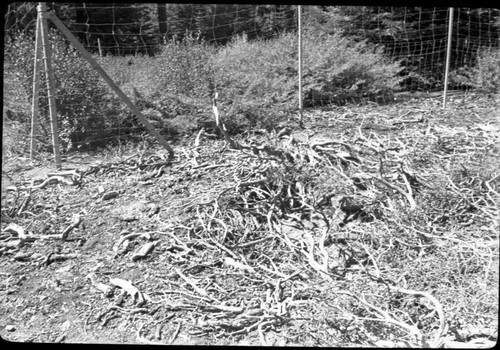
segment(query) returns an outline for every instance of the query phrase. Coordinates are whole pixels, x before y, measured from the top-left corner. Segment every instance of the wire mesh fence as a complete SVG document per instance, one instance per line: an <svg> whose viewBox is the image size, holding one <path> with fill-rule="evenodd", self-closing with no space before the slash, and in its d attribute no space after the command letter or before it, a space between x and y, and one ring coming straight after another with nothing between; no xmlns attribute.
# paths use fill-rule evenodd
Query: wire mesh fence
<svg viewBox="0 0 500 350"><path fill-rule="evenodd" d="M220 92L222 106L231 117L232 129L237 132L249 127L271 127L297 110L299 95L307 106L348 103L369 100L381 103L391 102L398 92L438 92L444 89L448 26L452 24L448 89L471 89L498 85L496 73L484 74L497 61L500 36L500 10L455 8L452 19L447 8L394 7L336 7L302 6L303 91L298 94L298 7L291 5L86 3L48 3L48 10L63 22L124 92L167 138L177 136L188 130L213 125L210 108L214 88ZM144 130L136 118L114 95L60 32L51 24L50 39L52 49L60 138L65 150L122 139ZM37 13L36 3L11 3L5 16L6 54L4 62L4 119L15 120L28 127L31 116L35 33ZM42 71L39 102L40 118L34 127L42 148L50 149L51 132L48 127L48 100Z"/></svg>
<svg viewBox="0 0 500 350"><path fill-rule="evenodd" d="M372 42L382 45L393 59L399 59L405 68L404 74L408 76L405 81L405 88L412 90L438 90L443 88L445 59L447 46L448 26L450 21L449 10L445 8L422 8L398 7L392 8L374 7L361 9L354 7L340 7L337 12L343 16L340 23L346 34L361 38L366 38ZM454 73L450 88L459 88L464 87L460 78L460 74L476 64L477 55L483 50L497 48L499 44L499 13L498 9L466 8L456 8L451 19L452 23L451 54L450 69Z"/></svg>
<svg viewBox="0 0 500 350"><path fill-rule="evenodd" d="M497 338L498 320L499 160L498 93L499 83L497 9L441 9L364 7L315 7L236 5L13 3L6 17L4 76L4 142L8 166L2 169L2 193L0 254L9 257L3 269L10 282L4 306L8 335L13 341L182 343L217 344L331 346L490 347ZM64 168L52 172L48 152L39 152L31 163L26 156L31 135L39 141L38 150L52 148L54 97ZM441 95L443 87L477 91L458 93L445 109L433 98L406 99L400 96ZM169 142L175 139L173 160L155 146L149 123ZM300 75L307 112L305 127L296 124ZM53 88L46 87L47 57L52 57ZM37 318L35 333L31 321L41 308L52 311ZM38 29L44 18L51 25L47 33ZM68 299L79 303L55 305L53 301ZM33 301L33 286L44 299ZM453 73L445 78L447 61ZM453 40L446 36L451 24Z"/></svg>

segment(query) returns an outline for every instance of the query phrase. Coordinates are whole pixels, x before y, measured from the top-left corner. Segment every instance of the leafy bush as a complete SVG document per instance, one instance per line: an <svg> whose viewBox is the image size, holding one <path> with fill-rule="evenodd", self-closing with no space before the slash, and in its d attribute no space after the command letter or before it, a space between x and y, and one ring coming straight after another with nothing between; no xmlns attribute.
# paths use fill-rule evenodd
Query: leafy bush
<svg viewBox="0 0 500 350"><path fill-rule="evenodd" d="M169 42L163 46L160 53L155 59L155 63L157 70L155 85L162 94L175 96L184 95L194 98L209 98L211 92L210 86L213 79L213 71L210 65L210 58L216 49L203 40L196 38L190 34L185 36L182 40L174 40Z"/></svg>
<svg viewBox="0 0 500 350"><path fill-rule="evenodd" d="M232 98L245 96L252 100L259 100L264 104L280 102L285 102L291 98L287 94L295 87L289 70L296 61L296 53L293 48L293 39L291 34L284 34L278 39L248 41L247 35L236 36L229 44L218 51L213 60L216 73L215 79L218 90L223 92Z"/></svg>
<svg viewBox="0 0 500 350"><path fill-rule="evenodd" d="M275 106L282 110L292 110L297 104L298 79L297 56L297 35L293 33L284 33L277 38L269 40L255 40L250 42L244 35L235 38L226 46L219 50L214 57L215 77L216 84L225 99L234 103L231 116L243 114L253 125L255 120L263 123L266 113L271 119L276 113L269 113ZM384 56L381 48L373 47L364 42L355 43L338 35L323 34L310 31L303 34L303 91L310 100L315 99L319 96L324 97L330 102L362 97L375 98L386 95L398 88L401 78L396 75L402 70L398 63L394 63ZM267 111L262 114L255 116L263 111L262 107Z"/></svg>
<svg viewBox="0 0 500 350"><path fill-rule="evenodd" d="M448 80L449 78L449 87L462 89L467 90L475 86L474 81L474 76L473 78L474 73L472 68L467 67L460 67L454 70L450 70Z"/></svg>
<svg viewBox="0 0 500 350"><path fill-rule="evenodd" d="M106 112L112 105L110 105L109 90L101 78L81 56L79 52L74 49L58 36L52 35L52 51L56 84L56 98L58 113L58 118L61 128L60 136L63 146L71 147L87 142L95 141L108 135L109 129L114 127L114 121L107 118Z"/></svg>
<svg viewBox="0 0 500 350"><path fill-rule="evenodd" d="M16 156L22 155L28 152L28 143L29 129L19 121L13 120L9 117L12 113L4 107L3 110L2 137L2 165L5 158L9 158L15 155Z"/></svg>
<svg viewBox="0 0 500 350"><path fill-rule="evenodd" d="M211 112L211 97L215 87L219 93L219 109L229 131L235 133L251 128L272 129L297 108L298 75L297 68L297 34L284 33L270 40L259 39L251 41L244 35L236 37L225 46L217 48L189 34L181 40L173 40L164 45L158 55L151 57L141 55L124 57L107 56L98 58L99 63L142 111L155 116L160 126L170 134L189 132L202 126L213 128L213 116ZM396 77L400 69L397 63L391 63L379 49L363 42L355 43L338 35L332 35L310 30L303 34L303 83L305 95L311 98L327 96L328 102L363 97L374 98L396 89L400 78ZM110 137L114 133L122 132L123 128L134 129L140 125L120 100L112 94L98 75L65 40L55 33L51 32L59 125L61 139L66 147L81 143ZM31 93L34 39L21 36L8 46L9 57L20 74L28 97ZM45 84L41 83L41 98L46 100ZM48 119L46 111L42 118Z"/></svg>
<svg viewBox="0 0 500 350"><path fill-rule="evenodd" d="M500 92L500 48L495 48L497 49L482 50L478 53L477 64L473 71L474 71L474 82L476 87L483 92L492 93L496 93Z"/></svg>
<svg viewBox="0 0 500 350"><path fill-rule="evenodd" d="M51 44L57 114L60 138L63 148L69 148L76 145L97 140L108 135L108 128L112 127L115 122L105 117L109 108L113 106L110 102L107 88L102 80L97 74L75 49L73 49L61 35L54 31L49 31L49 40ZM24 88L27 98L31 99L34 64L34 41L32 37L25 35L19 35L14 42L6 43L6 58L14 70ZM45 138L49 139L49 129L44 125L48 123L48 102L45 75L42 70L39 92L40 96L40 125Z"/></svg>
<svg viewBox="0 0 500 350"><path fill-rule="evenodd" d="M289 46L290 36L285 35L280 39L265 40L259 39L250 42L246 36L242 35L235 38L213 56L213 64L215 72L215 84L219 93L221 105L221 114L225 117L228 131L239 132L242 128L255 127L270 129L280 122L278 111L288 111L294 106L296 79L286 70L293 65L293 46Z"/></svg>
<svg viewBox="0 0 500 350"><path fill-rule="evenodd" d="M279 37L268 40L258 39L251 41L244 35L236 37L225 46L217 48L188 34L181 40L174 40L166 44L156 57L102 58L101 63L110 74L132 98L139 96L127 90L138 91L143 99L134 99L142 110L156 110L163 119L163 127L170 135L187 132L202 126L213 128L213 116L211 112L211 97L215 87L219 93L219 109L230 133L237 133L250 128L272 129L297 107L298 76L297 67L297 35L292 33L283 33ZM374 48L364 43L352 43L338 36L307 33L304 40L304 89L310 93L328 94L329 98L352 96L373 97L395 89L399 81L396 76L399 70L398 64L389 62L383 55L380 49Z"/></svg>
<svg viewBox="0 0 500 350"><path fill-rule="evenodd" d="M464 88L475 88L484 93L496 93L500 92L500 48L490 48L488 49L483 49L478 51L476 62L473 67L460 67L450 72L449 78L450 84Z"/></svg>
<svg viewBox="0 0 500 350"><path fill-rule="evenodd" d="M31 106L31 99L33 83L33 49L34 43L30 40L28 40L25 34L20 34L18 40L12 42L9 36L5 37L3 76L4 91L3 98L4 114L6 109L11 113L10 118L19 122L24 125L28 125L30 120ZM25 131L29 132L29 128Z"/></svg>
<svg viewBox="0 0 500 350"><path fill-rule="evenodd" d="M304 39L304 89L311 93L315 92L322 96L329 96L329 100L335 102L352 99L356 100L362 98L376 99L387 96L399 88L402 78L397 74L403 70L398 62L393 62L385 56L382 47L370 45L365 41L355 42L338 34L322 34L315 32L305 32Z"/></svg>
<svg viewBox="0 0 500 350"><path fill-rule="evenodd" d="M209 60L215 49L206 42L188 34L181 40L173 40L164 45L156 56L152 57L140 55L125 57L106 56L101 58L99 62L120 87L132 100L141 111L161 130L170 137L188 133L205 125L213 119L211 115L211 98L213 75ZM130 125L141 128L134 116L126 119ZM126 107L118 106L122 114L127 112Z"/></svg>

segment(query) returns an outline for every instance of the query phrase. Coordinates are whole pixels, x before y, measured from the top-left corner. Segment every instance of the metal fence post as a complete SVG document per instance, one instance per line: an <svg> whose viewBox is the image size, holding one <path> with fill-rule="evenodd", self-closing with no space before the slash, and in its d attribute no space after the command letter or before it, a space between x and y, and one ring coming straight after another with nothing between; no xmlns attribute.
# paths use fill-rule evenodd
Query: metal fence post
<svg viewBox="0 0 500 350"><path fill-rule="evenodd" d="M448 33L447 52L446 56L445 77L444 85L443 100L443 108L446 108L447 98L448 81L449 75L449 68L451 52L452 39L453 13L453 7L449 7L449 24Z"/></svg>
<svg viewBox="0 0 500 350"><path fill-rule="evenodd" d="M301 31L302 33L301 26L301 5L298 5L298 87L299 93L298 91L299 105L299 111L300 115L299 124L302 128L303 126L303 107L302 80L302 38Z"/></svg>
<svg viewBox="0 0 500 350"><path fill-rule="evenodd" d="M56 168L61 169L61 161L59 145L59 140L55 94L56 93L52 68L51 51L48 34L48 27L47 18L48 14L46 5L44 2L40 2L38 6L38 15L40 16L41 34L43 53L43 57L47 81L47 86L48 104L51 123L52 141L54 154L55 158Z"/></svg>
<svg viewBox="0 0 500 350"><path fill-rule="evenodd" d="M37 141L39 117L39 96L40 74L40 59L42 55L41 28L41 18L40 14L37 15L36 30L35 45L34 68L33 78L32 101L32 112L31 129L30 152L30 159L32 160L37 151Z"/></svg>

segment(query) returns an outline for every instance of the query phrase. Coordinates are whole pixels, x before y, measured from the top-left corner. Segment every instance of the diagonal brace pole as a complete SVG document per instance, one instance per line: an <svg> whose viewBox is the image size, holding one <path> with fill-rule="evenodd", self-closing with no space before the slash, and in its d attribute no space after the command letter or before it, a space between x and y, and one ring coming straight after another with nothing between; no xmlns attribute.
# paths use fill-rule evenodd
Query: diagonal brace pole
<svg viewBox="0 0 500 350"><path fill-rule="evenodd" d="M115 93L116 93L146 128L168 152L169 154L169 159L173 159L174 155L174 151L170 145L154 127L128 97L119 87L78 40L69 30L57 17L54 13L49 12L48 17L91 65L101 76Z"/></svg>
<svg viewBox="0 0 500 350"><path fill-rule="evenodd" d="M38 119L39 115L39 94L41 63L42 50L41 33L41 17L39 13L37 16L36 28L35 49L34 65L32 97L32 110L31 131L30 154L30 159L33 160L37 150L38 125L39 121Z"/></svg>

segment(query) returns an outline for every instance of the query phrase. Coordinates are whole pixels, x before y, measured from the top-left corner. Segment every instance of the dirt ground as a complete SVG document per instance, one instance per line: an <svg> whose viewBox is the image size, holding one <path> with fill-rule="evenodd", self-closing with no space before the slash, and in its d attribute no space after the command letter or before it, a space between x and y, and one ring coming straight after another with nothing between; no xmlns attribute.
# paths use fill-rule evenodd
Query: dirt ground
<svg viewBox="0 0 500 350"><path fill-rule="evenodd" d="M395 316L397 308L413 315L410 304L376 286L377 281L360 277L365 266L370 266L408 288L427 285L412 274L410 262L406 273L399 267L405 259L429 259L428 276L450 263L436 259L448 247L435 240L433 248L416 255L397 238L389 238L407 256L385 262L380 246L362 239L367 233L380 238L390 221L350 219L338 226L343 213L332 207L324 211L337 235L356 236L352 244L357 263L341 262L341 241L328 245L330 278L308 259L308 231L316 243L324 226L315 216L306 216L296 208L283 217L290 221L295 214L299 219L294 226L282 225L290 242L271 233L271 219L257 215L258 207L253 207L256 215L246 216L243 206L235 206L244 194L232 195L235 185L260 180L256 175L267 162L254 163L251 153L229 149L222 139L202 138L199 146L195 148L193 138L173 145L178 157L170 163L158 147L130 149L125 153L75 153L64 156L63 169L57 172L51 162L30 161L27 157L7 158L2 167L2 205L0 273L0 334L3 339L14 342L209 345L329 346L360 346L413 344L403 329L382 321L370 322L376 315L363 302L342 292L372 288L388 298L379 305ZM487 99L483 104L471 98L458 96L449 101L449 111L441 111L438 100L414 100L386 106L332 107L305 113L305 131L292 124L298 143L324 138L341 142L353 141L360 132L372 141L372 146L414 133L437 135L453 146L450 134L459 135L457 150L468 148L468 135L488 135L488 140L500 140L500 110L498 104ZM467 229L470 235L480 235L492 258L476 268L488 274L457 291L456 298L463 298L455 316L452 309L458 304L430 277L427 288L442 302L448 326L442 337L464 344L480 337L496 343L498 328L498 277L498 239L488 228L490 224L480 212ZM415 323L424 335L431 337L439 326L438 316L427 309ZM484 287L484 305L478 305L476 314L467 307L467 289ZM344 188L346 180L339 176L323 183L337 197L361 190ZM493 149L481 163L485 172L499 173L498 149ZM360 264L362 256L377 255L380 266ZM317 179L327 173L326 167L317 166L306 175ZM260 195L265 191L253 184L254 194L245 191L246 200ZM372 183L374 198L387 195ZM407 205L404 196L394 203L396 209ZM243 143L252 143L250 135L236 138ZM48 177L65 172L60 178L45 182ZM461 227L454 239L464 240ZM412 147L410 139L401 138L408 148ZM275 139L269 135L254 142Z"/></svg>

